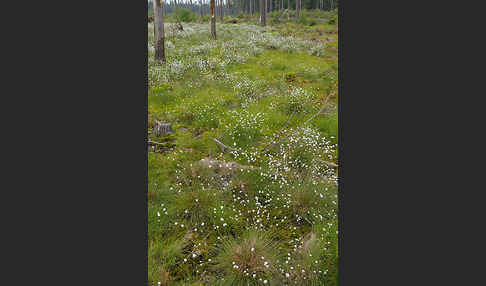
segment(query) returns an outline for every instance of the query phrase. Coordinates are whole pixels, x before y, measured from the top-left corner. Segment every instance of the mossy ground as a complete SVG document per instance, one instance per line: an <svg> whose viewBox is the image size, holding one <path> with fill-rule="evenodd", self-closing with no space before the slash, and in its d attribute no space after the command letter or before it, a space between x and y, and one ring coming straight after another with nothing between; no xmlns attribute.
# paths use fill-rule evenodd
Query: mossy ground
<svg viewBox="0 0 486 286"><path fill-rule="evenodd" d="M323 161L337 163L337 26L328 23L331 12L304 11L306 24L285 20L279 22L270 20L264 30L256 26L256 18L240 17L238 24L217 24L218 40L211 42L208 23L186 23L184 33L170 32L171 23L166 23L167 63L162 67L153 62L153 26L149 26L149 92L148 96L149 130L156 120L172 123L175 134L160 138L150 135L152 141L170 143L171 148L148 153L148 188L149 285L231 285L337 285L337 198L336 171L326 167ZM226 176L198 166L197 161L208 157L227 162L233 161L255 167ZM319 111L329 95L328 106L323 114L317 116L304 126L305 122ZM238 150L233 152L223 152L213 138Z"/></svg>

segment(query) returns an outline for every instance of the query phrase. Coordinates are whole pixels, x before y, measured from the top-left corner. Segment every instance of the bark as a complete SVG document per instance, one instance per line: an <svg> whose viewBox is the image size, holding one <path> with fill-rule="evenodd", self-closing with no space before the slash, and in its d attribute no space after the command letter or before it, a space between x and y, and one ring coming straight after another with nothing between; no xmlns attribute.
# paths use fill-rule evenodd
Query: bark
<svg viewBox="0 0 486 286"><path fill-rule="evenodd" d="M171 133L175 133L174 132L172 128L172 125L169 123L157 122L153 129L153 134L158 137L165 136Z"/></svg>
<svg viewBox="0 0 486 286"><path fill-rule="evenodd" d="M212 139L218 144L218 146L222 149L223 153L226 149L234 151L232 150L236 150L235 149L222 143L218 140L215 138Z"/></svg>
<svg viewBox="0 0 486 286"><path fill-rule="evenodd" d="M166 59L165 58L165 52L164 31L164 27L162 13L162 4L161 0L153 0L154 6L154 38L155 44L155 60L159 63L165 63Z"/></svg>
<svg viewBox="0 0 486 286"><path fill-rule="evenodd" d="M266 11L266 7L265 2L267 1L263 0L260 0L260 22L263 27L266 25L265 21Z"/></svg>
<svg viewBox="0 0 486 286"><path fill-rule="evenodd" d="M211 32L212 38L216 40L216 21L214 12L215 0L210 0L210 4L211 20Z"/></svg>
<svg viewBox="0 0 486 286"><path fill-rule="evenodd" d="M301 1L300 0L296 0L296 20L298 23L299 19L299 15L301 3L300 3Z"/></svg>
<svg viewBox="0 0 486 286"><path fill-rule="evenodd" d="M220 0L219 10L220 12L220 22L223 23L223 14L224 12L223 8L224 10L223 0Z"/></svg>
<svg viewBox="0 0 486 286"><path fill-rule="evenodd" d="M288 17L289 20L290 18L290 0L288 0L288 5L287 9L289 10Z"/></svg>

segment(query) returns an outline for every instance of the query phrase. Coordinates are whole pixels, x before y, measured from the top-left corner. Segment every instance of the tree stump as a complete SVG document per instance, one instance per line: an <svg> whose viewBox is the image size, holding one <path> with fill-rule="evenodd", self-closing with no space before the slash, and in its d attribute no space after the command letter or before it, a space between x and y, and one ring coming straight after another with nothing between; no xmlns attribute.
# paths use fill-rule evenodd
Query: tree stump
<svg viewBox="0 0 486 286"><path fill-rule="evenodd" d="M165 136L171 133L175 133L174 132L170 123L168 123L158 122L157 120L156 124L153 129L153 134L157 137Z"/></svg>

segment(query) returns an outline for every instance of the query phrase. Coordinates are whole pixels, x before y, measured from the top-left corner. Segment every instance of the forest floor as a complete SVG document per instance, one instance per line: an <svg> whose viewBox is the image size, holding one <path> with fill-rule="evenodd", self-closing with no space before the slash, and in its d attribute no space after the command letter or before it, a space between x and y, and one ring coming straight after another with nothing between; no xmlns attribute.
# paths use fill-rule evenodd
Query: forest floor
<svg viewBox="0 0 486 286"><path fill-rule="evenodd" d="M328 24L333 12L305 11L307 24L288 21L278 23L268 15L266 28L259 27L256 18L238 19L238 23L216 24L217 40L210 39L210 23L183 23L184 31L178 31L173 23L165 23L167 64L158 66L154 61L153 24L148 27L149 85L148 102L150 143L148 158L148 249L149 285L337 285L338 240L337 197L337 24ZM157 122L171 123L173 132L167 135L154 136Z"/></svg>

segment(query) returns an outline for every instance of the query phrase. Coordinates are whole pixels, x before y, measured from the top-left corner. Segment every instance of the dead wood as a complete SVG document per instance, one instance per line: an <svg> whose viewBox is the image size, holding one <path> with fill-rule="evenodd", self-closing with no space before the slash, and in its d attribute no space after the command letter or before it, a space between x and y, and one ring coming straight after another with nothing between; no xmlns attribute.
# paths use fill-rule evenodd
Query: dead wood
<svg viewBox="0 0 486 286"><path fill-rule="evenodd" d="M250 166L242 165L236 162L227 162L215 159L209 158L204 158L199 161L200 166L207 168L212 168L216 170L220 169L221 170L226 171L239 170L243 170L251 168Z"/></svg>
<svg viewBox="0 0 486 286"><path fill-rule="evenodd" d="M153 132L156 137L166 136L167 135L174 132L170 123L165 123L157 121L156 120L156 124L153 129Z"/></svg>
<svg viewBox="0 0 486 286"><path fill-rule="evenodd" d="M157 145L167 147L168 145L167 143L163 143L157 142L150 140L148 140L148 144L151 145Z"/></svg>
<svg viewBox="0 0 486 286"><path fill-rule="evenodd" d="M237 150L233 148L224 144L215 138L213 138L213 139L218 145L222 150L224 153L226 149L228 149L232 151L236 151Z"/></svg>
<svg viewBox="0 0 486 286"><path fill-rule="evenodd" d="M332 91L326 98L321 108L317 113L307 120L304 124L305 125L317 116L322 113L323 113L327 106L327 103L330 98L333 94Z"/></svg>
<svg viewBox="0 0 486 286"><path fill-rule="evenodd" d="M332 162L327 161L323 160L318 160L322 163L326 165L331 168L335 169L338 168L338 165Z"/></svg>

